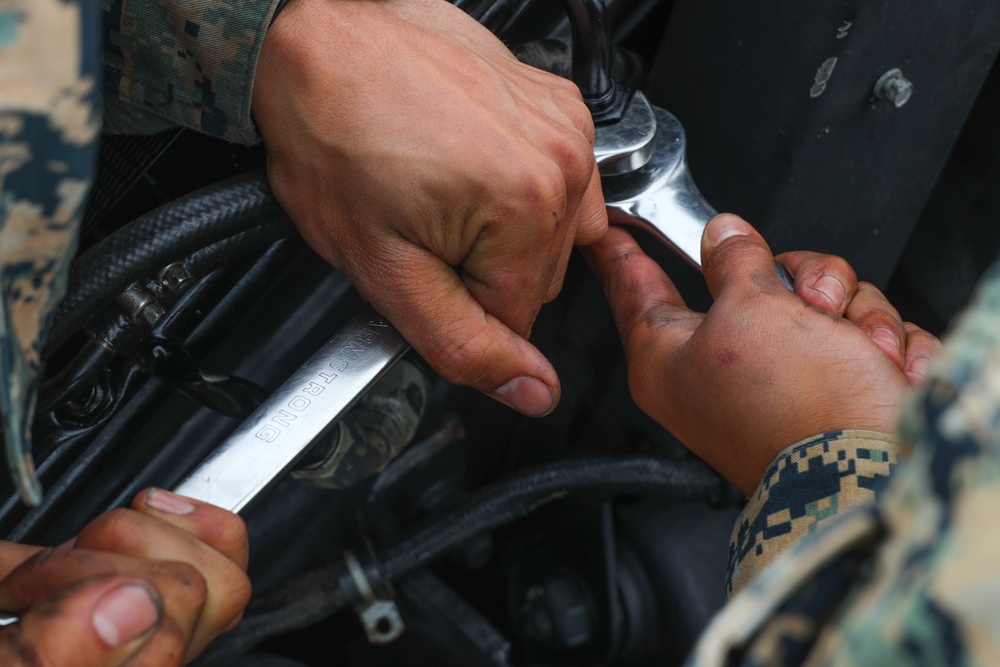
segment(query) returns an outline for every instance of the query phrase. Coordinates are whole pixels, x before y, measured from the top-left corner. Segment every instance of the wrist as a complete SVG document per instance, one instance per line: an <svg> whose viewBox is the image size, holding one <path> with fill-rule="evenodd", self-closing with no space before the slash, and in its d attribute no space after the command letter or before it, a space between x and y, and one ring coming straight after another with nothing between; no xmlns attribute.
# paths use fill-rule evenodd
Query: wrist
<svg viewBox="0 0 1000 667"><path fill-rule="evenodd" d="M865 467L875 466L881 476L887 476L889 467L897 462L900 451L900 443L895 435L879 431L854 429L830 431L803 439L781 450L770 463L756 486L749 489L748 497L758 493L761 487L773 488L777 486L788 485L791 477L804 481L826 477L841 477L848 474L874 478L875 473Z"/></svg>

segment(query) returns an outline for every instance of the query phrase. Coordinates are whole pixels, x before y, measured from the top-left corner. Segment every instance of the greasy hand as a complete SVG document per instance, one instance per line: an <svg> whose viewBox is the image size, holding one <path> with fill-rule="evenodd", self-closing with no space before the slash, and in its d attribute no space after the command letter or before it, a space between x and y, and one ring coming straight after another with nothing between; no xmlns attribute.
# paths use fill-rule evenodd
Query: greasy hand
<svg viewBox="0 0 1000 667"><path fill-rule="evenodd" d="M543 355L526 341L540 306L557 295L572 245L594 243L606 230L606 215L592 151L593 124L577 88L568 81L519 63L495 36L445 0L292 0L268 30L255 79L253 112L268 149L268 178L278 199L314 250L349 275L359 289L445 379L475 387L529 415L543 415L554 407L560 393L557 375Z"/></svg>
<svg viewBox="0 0 1000 667"><path fill-rule="evenodd" d="M230 512L160 490L140 492L130 508L111 511L87 525L74 542L52 549L0 542L0 609L21 614L19 623L0 629L0 664L55 667L170 666L183 664L200 652L215 637L238 624L251 591L246 575L247 537L242 520Z"/></svg>
<svg viewBox="0 0 1000 667"><path fill-rule="evenodd" d="M934 353L938 341L914 327L911 349L899 345L897 358L890 357L873 338L872 331L895 311L873 286L858 285L853 271L842 260L810 252L782 256L796 280L796 293L789 292L776 277L773 256L763 239L743 219L723 214L709 223L701 244L706 281L715 301L706 315L688 310L671 281L622 229L611 229L602 241L588 250L588 257L603 282L626 349L631 393L640 407L749 496L778 451L804 438L835 429L861 429L893 433L898 410L910 389L902 368ZM899 322L896 335L905 334L903 322Z"/></svg>

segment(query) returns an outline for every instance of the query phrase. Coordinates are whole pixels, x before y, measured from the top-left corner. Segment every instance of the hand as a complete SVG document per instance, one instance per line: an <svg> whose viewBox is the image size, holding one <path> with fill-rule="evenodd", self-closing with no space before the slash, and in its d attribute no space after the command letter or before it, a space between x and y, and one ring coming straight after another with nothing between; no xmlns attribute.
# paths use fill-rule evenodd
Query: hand
<svg viewBox="0 0 1000 667"><path fill-rule="evenodd" d="M701 244L706 281L715 301L706 315L688 310L673 284L654 261L646 257L626 232L613 228L587 255L602 280L626 348L631 392L639 406L749 496L778 452L794 442L830 430L853 428L893 433L898 409L910 389L905 375L862 326L851 321L852 315L871 325L875 313L889 314L886 301L874 288L860 286L843 260L807 252L783 256L796 279L796 295L788 291L775 276L773 256L761 236L737 216L721 215L709 223Z"/></svg>
<svg viewBox="0 0 1000 667"><path fill-rule="evenodd" d="M159 490L140 492L130 509L113 510L88 524L74 542L52 549L0 542L0 609L21 614L20 622L0 629L0 664L59 667L163 666L180 665L196 656L215 636L236 626L251 592L245 572L247 561L247 534L241 518L224 510Z"/></svg>
<svg viewBox="0 0 1000 667"><path fill-rule="evenodd" d="M870 283L857 281L856 274L848 263L840 257L805 251L795 251L775 256L794 276L796 293L807 302L833 314L843 316L867 333L904 374L911 386L919 386L925 380L929 363L943 349L940 340L911 322L903 322L899 313L876 287Z"/></svg>
<svg viewBox="0 0 1000 667"><path fill-rule="evenodd" d="M446 380L474 386L524 413L537 416L548 413L559 400L559 381L549 361L526 340L541 304L556 297L573 244L591 244L603 235L607 222L593 151L593 124L577 88L568 81L519 63L495 36L444 0L292 0L269 29L258 65L252 109L268 149L268 177L276 196L315 251L349 275L364 297L397 326L414 347Z"/></svg>

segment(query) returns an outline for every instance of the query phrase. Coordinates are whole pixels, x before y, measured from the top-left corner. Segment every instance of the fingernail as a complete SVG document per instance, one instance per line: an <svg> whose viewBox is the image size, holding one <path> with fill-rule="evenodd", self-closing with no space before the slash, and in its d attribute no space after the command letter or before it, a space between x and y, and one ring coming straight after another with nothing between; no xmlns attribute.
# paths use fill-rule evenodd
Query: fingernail
<svg viewBox="0 0 1000 667"><path fill-rule="evenodd" d="M150 507L168 513L178 515L185 515L190 513L196 509L194 505L182 497L165 490L153 488L147 494L146 504Z"/></svg>
<svg viewBox="0 0 1000 667"><path fill-rule="evenodd" d="M870 334L873 339L889 344L892 348L898 350L899 344L899 338L891 331L884 327L875 327Z"/></svg>
<svg viewBox="0 0 1000 667"><path fill-rule="evenodd" d="M528 416L543 416L549 413L554 407L554 392L549 386L534 377L526 376L519 376L509 381L493 392L511 407Z"/></svg>
<svg viewBox="0 0 1000 667"><path fill-rule="evenodd" d="M104 595L98 602L92 617L92 624L98 635L111 647L118 647L131 641L146 633L160 621L161 609L155 594L145 587L137 584L126 584L112 590Z"/></svg>
<svg viewBox="0 0 1000 667"><path fill-rule="evenodd" d="M749 224L737 216L733 215L723 215L717 217L710 221L706 231L708 240L713 247L719 244L730 237L750 234L752 229Z"/></svg>
<svg viewBox="0 0 1000 667"><path fill-rule="evenodd" d="M930 362L929 358L921 356L913 359L911 361L908 369L911 374L918 375L926 378Z"/></svg>
<svg viewBox="0 0 1000 667"><path fill-rule="evenodd" d="M838 312L843 311L846 295L846 291L841 282L832 276L824 275L814 283L813 289L828 299L833 307Z"/></svg>

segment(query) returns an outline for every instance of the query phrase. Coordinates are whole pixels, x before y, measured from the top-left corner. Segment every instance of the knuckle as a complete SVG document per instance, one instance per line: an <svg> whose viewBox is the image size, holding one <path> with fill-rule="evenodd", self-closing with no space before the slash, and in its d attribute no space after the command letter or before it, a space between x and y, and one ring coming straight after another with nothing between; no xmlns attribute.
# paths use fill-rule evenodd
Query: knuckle
<svg viewBox="0 0 1000 667"><path fill-rule="evenodd" d="M231 572L224 590L220 592L221 605L217 612L219 632L226 632L234 628L242 618L245 609L250 600L252 592L251 580L240 570Z"/></svg>
<svg viewBox="0 0 1000 667"><path fill-rule="evenodd" d="M924 330L919 328L914 331L909 330L909 327L907 327L908 338L914 339L916 344L929 349L936 349L942 347L941 341L934 335Z"/></svg>
<svg viewBox="0 0 1000 667"><path fill-rule="evenodd" d="M245 522L240 516L232 513L220 513L219 519L212 524L213 532L206 541L218 550L226 552L233 551L244 551L248 546L248 535Z"/></svg>
<svg viewBox="0 0 1000 667"><path fill-rule="evenodd" d="M749 260L754 259L755 255L765 255L767 251L748 237L739 236L727 239L712 249L704 263L704 270L706 274L715 273L720 273L732 266L738 266ZM773 273L773 266L768 269Z"/></svg>
<svg viewBox="0 0 1000 667"><path fill-rule="evenodd" d="M840 270L844 272L844 275L855 281L858 279L858 274L854 271L854 267L845 259L839 255L830 255L830 261L836 266L840 267Z"/></svg>
<svg viewBox="0 0 1000 667"><path fill-rule="evenodd" d="M898 314L878 288L870 283L863 281L858 284L858 293L856 298L860 299L862 306L862 312L861 316L864 321L880 325L886 325L900 331L904 330L904 323Z"/></svg>
<svg viewBox="0 0 1000 667"><path fill-rule="evenodd" d="M833 271L849 279L850 282L857 282L857 276L853 267L847 260L842 257L834 255L830 255L828 260Z"/></svg>
<svg viewBox="0 0 1000 667"><path fill-rule="evenodd" d="M248 576L243 571L238 571L234 579L235 583L233 587L230 591L230 597L233 601L234 606L238 608L237 616L242 616L243 611L251 599L252 593L252 584Z"/></svg>
<svg viewBox="0 0 1000 667"><path fill-rule="evenodd" d="M206 578L198 568L189 563L178 561L160 561L156 565L162 580L167 582L170 587L170 597L174 597L180 600L186 608L201 610L204 606L208 599L209 587ZM161 591L165 596L167 591Z"/></svg>
<svg viewBox="0 0 1000 667"><path fill-rule="evenodd" d="M594 158L592 144L580 130L565 128L554 139L554 148L556 160L560 166L568 186L575 192L582 192L589 186L593 172Z"/></svg>
<svg viewBox="0 0 1000 667"><path fill-rule="evenodd" d="M137 525L140 514L134 510L123 508L115 508L102 515L86 526L77 539L77 546L82 547L101 548L105 550L116 550L133 542L139 533Z"/></svg>
<svg viewBox="0 0 1000 667"><path fill-rule="evenodd" d="M578 86L570 79L560 76L553 75L551 80L553 89L567 96L573 101L581 105L583 104L583 96Z"/></svg>
<svg viewBox="0 0 1000 667"><path fill-rule="evenodd" d="M567 205L566 182L561 171L553 162L543 167L539 167L523 175L516 187L518 192L517 198L531 214L528 218L542 225L542 229L550 229L554 232L555 227L564 219ZM553 217L555 224L550 224Z"/></svg>
<svg viewBox="0 0 1000 667"><path fill-rule="evenodd" d="M595 138L595 128L593 118L590 111L584 102L580 91L575 84L568 82L569 87L567 96L562 105L563 111L568 115L576 129L579 130L586 139L588 144L588 148L592 148Z"/></svg>
<svg viewBox="0 0 1000 667"><path fill-rule="evenodd" d="M867 281L859 281L858 286L858 290L859 296L862 296L867 299L878 300L884 300L885 298L881 290L873 284Z"/></svg>
<svg viewBox="0 0 1000 667"><path fill-rule="evenodd" d="M451 332L447 335L440 338L440 344L429 352L428 361L442 378L451 383L476 387L480 387L490 375L492 345L485 331L460 330Z"/></svg>

